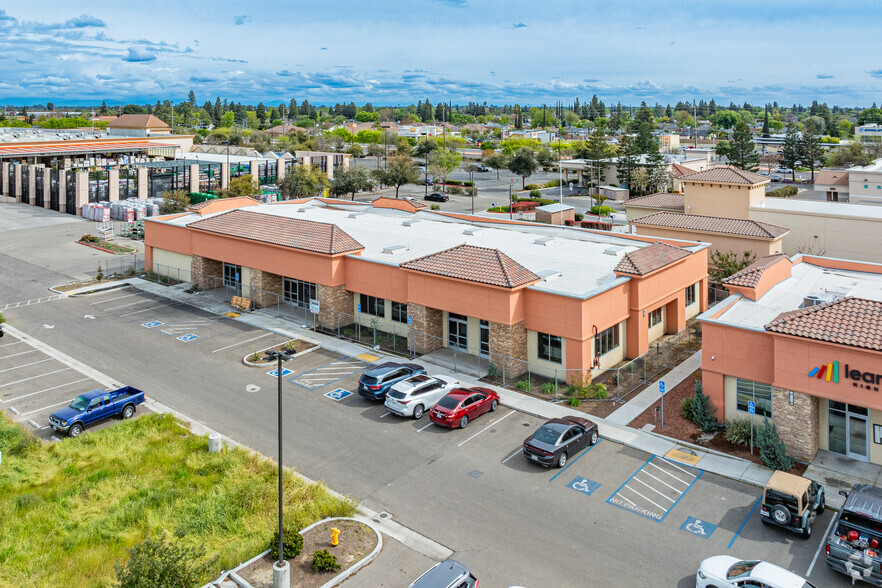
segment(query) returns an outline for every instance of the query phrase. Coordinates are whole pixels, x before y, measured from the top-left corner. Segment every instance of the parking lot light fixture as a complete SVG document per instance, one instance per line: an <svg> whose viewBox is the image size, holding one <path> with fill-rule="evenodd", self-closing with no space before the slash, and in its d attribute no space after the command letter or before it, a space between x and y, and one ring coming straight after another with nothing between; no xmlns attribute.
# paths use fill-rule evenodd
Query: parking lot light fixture
<svg viewBox="0 0 882 588"><path fill-rule="evenodd" d="M278 413L278 525L279 543L278 547L279 555L277 564L284 567L283 544L283 451L282 434L283 430L282 403L282 362L291 359L294 353L287 351L280 351L270 350L265 352L265 356L268 360L277 359L278 405L277 409Z"/></svg>

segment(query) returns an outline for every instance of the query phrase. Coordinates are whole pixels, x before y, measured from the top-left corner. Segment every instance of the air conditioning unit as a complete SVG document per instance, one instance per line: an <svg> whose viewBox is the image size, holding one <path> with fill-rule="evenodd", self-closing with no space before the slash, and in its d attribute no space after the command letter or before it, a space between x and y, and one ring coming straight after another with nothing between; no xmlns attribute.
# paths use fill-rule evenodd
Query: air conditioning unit
<svg viewBox="0 0 882 588"><path fill-rule="evenodd" d="M825 298L819 294L810 293L804 296L803 307L806 308L821 304L826 302Z"/></svg>

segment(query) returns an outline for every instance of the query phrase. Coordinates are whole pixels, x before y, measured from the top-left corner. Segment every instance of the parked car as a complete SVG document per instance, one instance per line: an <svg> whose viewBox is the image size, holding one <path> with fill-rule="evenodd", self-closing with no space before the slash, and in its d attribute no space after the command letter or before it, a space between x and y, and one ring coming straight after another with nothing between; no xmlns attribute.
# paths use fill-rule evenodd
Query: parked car
<svg viewBox="0 0 882 588"><path fill-rule="evenodd" d="M415 184L420 185L434 185L434 180L425 178L421 178L415 182Z"/></svg>
<svg viewBox="0 0 882 588"><path fill-rule="evenodd" d="M49 418L50 425L56 432L65 433L71 437L77 437L84 429L86 425L93 424L114 416L119 415L126 419L131 418L135 413L137 405L143 403L145 399L145 392L130 386L126 386L112 391L97 389L81 394L71 402L69 406L52 413Z"/></svg>
<svg viewBox="0 0 882 588"><path fill-rule="evenodd" d="M485 413L494 411L498 408L499 398L497 393L489 389L477 387L468 389L462 388L457 388L439 400L437 404L430 410L430 419L436 424L452 428L465 428L470 421Z"/></svg>
<svg viewBox="0 0 882 588"><path fill-rule="evenodd" d="M701 562L696 577L696 588L739 588L749 586L762 586L768 588L815 588L813 584L789 570L768 562L756 560L739 560L734 557L726 555L718 555L706 559Z"/></svg>
<svg viewBox="0 0 882 588"><path fill-rule="evenodd" d="M479 582L465 565L453 559L448 559L438 563L422 575L409 586L409 588L479 588Z"/></svg>
<svg viewBox="0 0 882 588"><path fill-rule="evenodd" d="M832 530L826 541L826 561L828 566L837 571L875 586L882 586L882 574L880 574L882 538L882 488L857 483L850 492L840 491L846 498L841 510L835 517Z"/></svg>
<svg viewBox="0 0 882 588"><path fill-rule="evenodd" d="M438 376L432 377L420 374L398 382L387 392L385 406L392 412L401 416L413 418L419 420L423 415L425 411L433 406L450 391L458 386L459 382L455 378L447 376Z"/></svg>
<svg viewBox="0 0 882 588"><path fill-rule="evenodd" d="M765 486L761 506L761 521L766 524L773 524L802 534L803 538L811 537L813 521L825 510L825 495L823 486L812 480L780 471L775 471Z"/></svg>
<svg viewBox="0 0 882 588"><path fill-rule="evenodd" d="M395 384L414 375L425 373L425 369L417 364L401 364L394 362L387 362L364 371L358 382L358 392L360 396L372 400L383 400L388 390Z"/></svg>
<svg viewBox="0 0 882 588"><path fill-rule="evenodd" d="M763 176L769 177L770 176L770 172L766 171L760 171L759 174Z"/></svg>
<svg viewBox="0 0 882 588"><path fill-rule="evenodd" d="M443 194L437 193L430 193L424 197L424 200L430 201L441 202L449 202L449 196Z"/></svg>
<svg viewBox="0 0 882 588"><path fill-rule="evenodd" d="M490 172L491 168L489 166L481 164L476 165L476 170L479 172Z"/></svg>
<svg viewBox="0 0 882 588"><path fill-rule="evenodd" d="M779 182L784 178L780 175L778 175L776 174L771 176L771 181L774 182Z"/></svg>
<svg viewBox="0 0 882 588"><path fill-rule="evenodd" d="M778 166L775 171L783 174L792 173L793 170L784 166Z"/></svg>
<svg viewBox="0 0 882 588"><path fill-rule="evenodd" d="M551 419L523 442L523 453L526 458L546 467L554 465L563 468L569 457L575 455L587 446L596 444L599 438L596 423L582 417L566 416L568 417Z"/></svg>

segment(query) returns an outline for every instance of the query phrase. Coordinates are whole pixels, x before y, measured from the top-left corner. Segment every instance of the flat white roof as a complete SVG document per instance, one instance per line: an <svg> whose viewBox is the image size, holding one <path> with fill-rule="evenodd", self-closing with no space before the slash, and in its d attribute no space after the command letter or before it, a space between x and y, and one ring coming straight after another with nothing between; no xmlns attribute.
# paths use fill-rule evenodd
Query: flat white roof
<svg viewBox="0 0 882 588"><path fill-rule="evenodd" d="M389 265L397 265L462 244L497 249L538 275L559 274L547 281L540 282L530 288L568 296L586 298L629 278L618 278L612 271L625 254L652 244L614 234L596 233L551 225L497 225L487 222L468 222L423 210L414 214L393 209L378 209L365 206L348 206L344 202L336 203L332 209L317 199L306 203L283 202L255 205L244 210L287 217L335 224L365 247L359 258ZM161 222L181 226L221 213L201 216L192 214ZM697 243L684 249L696 251L708 245ZM394 245L404 245L393 253L383 252Z"/></svg>
<svg viewBox="0 0 882 588"><path fill-rule="evenodd" d="M863 204L856 204L822 201L799 200L779 198L766 198L761 204L750 206L749 210L781 212L800 214L816 215L828 217L865 219L875 221L882 221L882 208L875 206Z"/></svg>
<svg viewBox="0 0 882 588"><path fill-rule="evenodd" d="M798 309L803 305L805 296L816 293L829 301L839 297L847 296L882 301L882 274L828 268L804 262L793 265L791 277L777 284L758 300L754 301L746 298L741 299L714 321L736 326L761 330L781 313ZM712 307L706 314L714 312Z"/></svg>
<svg viewBox="0 0 882 588"><path fill-rule="evenodd" d="M235 164L248 163L252 161L270 161L274 162L279 158L272 158L261 156L250 156L228 155L224 152L218 153L186 152L180 157L183 159L214 163L225 163L228 161Z"/></svg>
<svg viewBox="0 0 882 588"><path fill-rule="evenodd" d="M551 204L545 205L537 207L535 210L540 210L545 212L552 213L560 212L575 209L571 206L558 203L553 203Z"/></svg>
<svg viewBox="0 0 882 588"><path fill-rule="evenodd" d="M874 160L870 165L864 166L856 166L851 168L847 171L854 172L870 172L870 173L882 171L882 158Z"/></svg>

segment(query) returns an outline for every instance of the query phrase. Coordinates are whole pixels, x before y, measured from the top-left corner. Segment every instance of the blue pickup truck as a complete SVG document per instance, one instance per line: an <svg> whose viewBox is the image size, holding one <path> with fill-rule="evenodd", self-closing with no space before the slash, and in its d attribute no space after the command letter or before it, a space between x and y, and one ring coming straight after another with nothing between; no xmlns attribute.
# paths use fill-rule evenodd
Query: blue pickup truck
<svg viewBox="0 0 882 588"><path fill-rule="evenodd" d="M111 391L96 389L82 394L72 401L70 405L51 414L49 418L50 424L55 431L65 433L71 437L76 437L83 431L86 425L95 423L120 414L125 419L131 418L135 413L135 407L145 401L145 392L130 386Z"/></svg>

